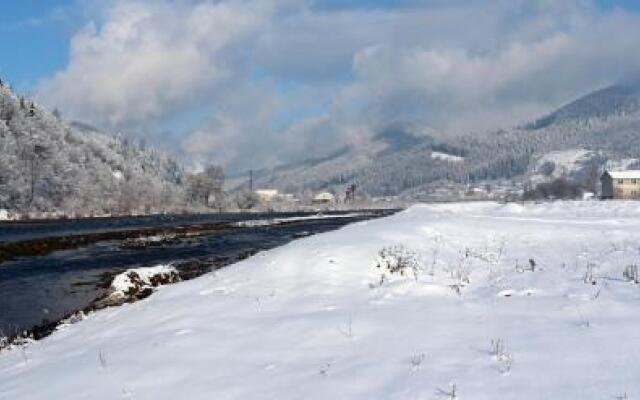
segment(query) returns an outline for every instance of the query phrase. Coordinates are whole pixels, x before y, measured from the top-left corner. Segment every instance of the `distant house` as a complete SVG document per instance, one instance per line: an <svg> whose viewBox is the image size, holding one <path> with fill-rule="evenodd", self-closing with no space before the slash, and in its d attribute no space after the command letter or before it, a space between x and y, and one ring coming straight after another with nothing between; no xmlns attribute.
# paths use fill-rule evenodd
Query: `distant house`
<svg viewBox="0 0 640 400"><path fill-rule="evenodd" d="M601 177L602 188L601 199L640 199L640 170L629 170L625 171L605 171Z"/></svg>
<svg viewBox="0 0 640 400"><path fill-rule="evenodd" d="M335 201L335 196L332 194L328 192L322 192L313 197L313 203L316 204L327 204L334 203Z"/></svg>
<svg viewBox="0 0 640 400"><path fill-rule="evenodd" d="M277 189L263 189L259 190L256 190L255 193L259 198L262 202L269 202L277 199L279 195L279 193Z"/></svg>

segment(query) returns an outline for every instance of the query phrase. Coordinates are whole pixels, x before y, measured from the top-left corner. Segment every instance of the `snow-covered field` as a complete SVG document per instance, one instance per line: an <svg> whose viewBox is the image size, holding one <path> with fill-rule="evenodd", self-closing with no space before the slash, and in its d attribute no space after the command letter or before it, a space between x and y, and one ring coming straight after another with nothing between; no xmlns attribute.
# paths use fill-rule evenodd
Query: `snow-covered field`
<svg viewBox="0 0 640 400"><path fill-rule="evenodd" d="M629 202L579 202L528 205L481 203L417 206L389 218L357 223L336 231L296 241L201 278L164 287L146 300L99 312L41 341L0 354L0 399L513 399L607 399L640 397L640 286L633 282L634 265L640 264L640 204ZM404 274L392 273L401 257Z"/></svg>

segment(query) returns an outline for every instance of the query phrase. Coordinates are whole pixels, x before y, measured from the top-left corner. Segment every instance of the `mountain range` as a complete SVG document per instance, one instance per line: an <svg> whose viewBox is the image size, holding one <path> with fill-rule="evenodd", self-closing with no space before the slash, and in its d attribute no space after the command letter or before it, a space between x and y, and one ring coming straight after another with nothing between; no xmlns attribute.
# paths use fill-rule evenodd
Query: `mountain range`
<svg viewBox="0 0 640 400"><path fill-rule="evenodd" d="M525 181L535 174L540 159L550 152L577 152L598 163L598 168L621 163L634 166L627 161L640 158L640 88L636 85L616 85L595 91L565 105L543 117L520 126L487 132L456 135L439 134L429 127L417 123L395 124L381 131L366 146L347 148L323 158L254 173L254 186L274 188L293 193L325 190L341 193L344 186L355 182L362 193L374 196L390 196L401 195L414 198L441 184L452 183L464 184L514 180Z"/></svg>

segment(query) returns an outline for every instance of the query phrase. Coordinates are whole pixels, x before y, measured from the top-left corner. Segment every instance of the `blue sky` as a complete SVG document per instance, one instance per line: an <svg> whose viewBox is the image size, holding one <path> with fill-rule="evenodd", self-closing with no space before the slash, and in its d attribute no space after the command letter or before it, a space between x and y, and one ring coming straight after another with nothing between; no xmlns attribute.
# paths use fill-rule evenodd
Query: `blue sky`
<svg viewBox="0 0 640 400"><path fill-rule="evenodd" d="M400 121L417 122L445 134L506 127L538 116L589 91L638 75L640 68L640 0L248 0L25 0L4 5L0 17L0 76L20 92L32 96L50 108L57 107L70 119L80 119L111 131L122 131L183 153L194 159L211 159L234 168L257 167L318 155L343 145L361 145L387 124Z"/></svg>
<svg viewBox="0 0 640 400"><path fill-rule="evenodd" d="M640 10L640 2L636 0L598 0L598 5L604 9L610 9L618 7L633 11L637 11Z"/></svg>
<svg viewBox="0 0 640 400"><path fill-rule="evenodd" d="M72 34L72 30L79 22L62 18L62 12L75 4L68 0L58 0L44 1L29 0L31 1L12 2L10 6L4 5L0 17L0 33L4 37L0 42L0 52L4 55L0 64L0 74L11 81L19 90L30 91L37 81L64 67L68 60L69 40Z"/></svg>
<svg viewBox="0 0 640 400"><path fill-rule="evenodd" d="M27 92L31 92L38 81L64 68L68 61L69 42L74 33L86 23L86 2L75 0L24 0L19 2L12 2L9 6L5 5L0 14L0 31L4 38L0 43L0 52L11 57L3 56L0 62L0 76L9 78L16 89ZM395 8L420 3L414 0L322 0L316 2L316 8L321 9L386 8ZM640 0L597 0L597 4L604 10L620 8L632 11L640 11Z"/></svg>

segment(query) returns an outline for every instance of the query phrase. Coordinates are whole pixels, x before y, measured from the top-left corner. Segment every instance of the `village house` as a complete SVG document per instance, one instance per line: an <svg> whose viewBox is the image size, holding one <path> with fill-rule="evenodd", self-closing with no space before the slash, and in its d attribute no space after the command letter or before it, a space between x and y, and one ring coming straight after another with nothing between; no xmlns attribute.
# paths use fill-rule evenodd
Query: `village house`
<svg viewBox="0 0 640 400"><path fill-rule="evenodd" d="M316 204L330 204L335 202L335 197L332 193L326 192L322 192L318 194L313 198L313 203Z"/></svg>
<svg viewBox="0 0 640 400"><path fill-rule="evenodd" d="M281 193L276 189L259 189L254 192L259 199L261 203L268 205L272 203L295 203L297 200L293 194L285 193Z"/></svg>
<svg viewBox="0 0 640 400"><path fill-rule="evenodd" d="M605 171L601 177L602 188L601 197L603 199L640 199L640 170L629 170L625 171Z"/></svg>
<svg viewBox="0 0 640 400"><path fill-rule="evenodd" d="M260 190L255 190L255 194L257 195L261 202L269 202L273 201L277 199L279 195L279 191L276 189L258 189Z"/></svg>

